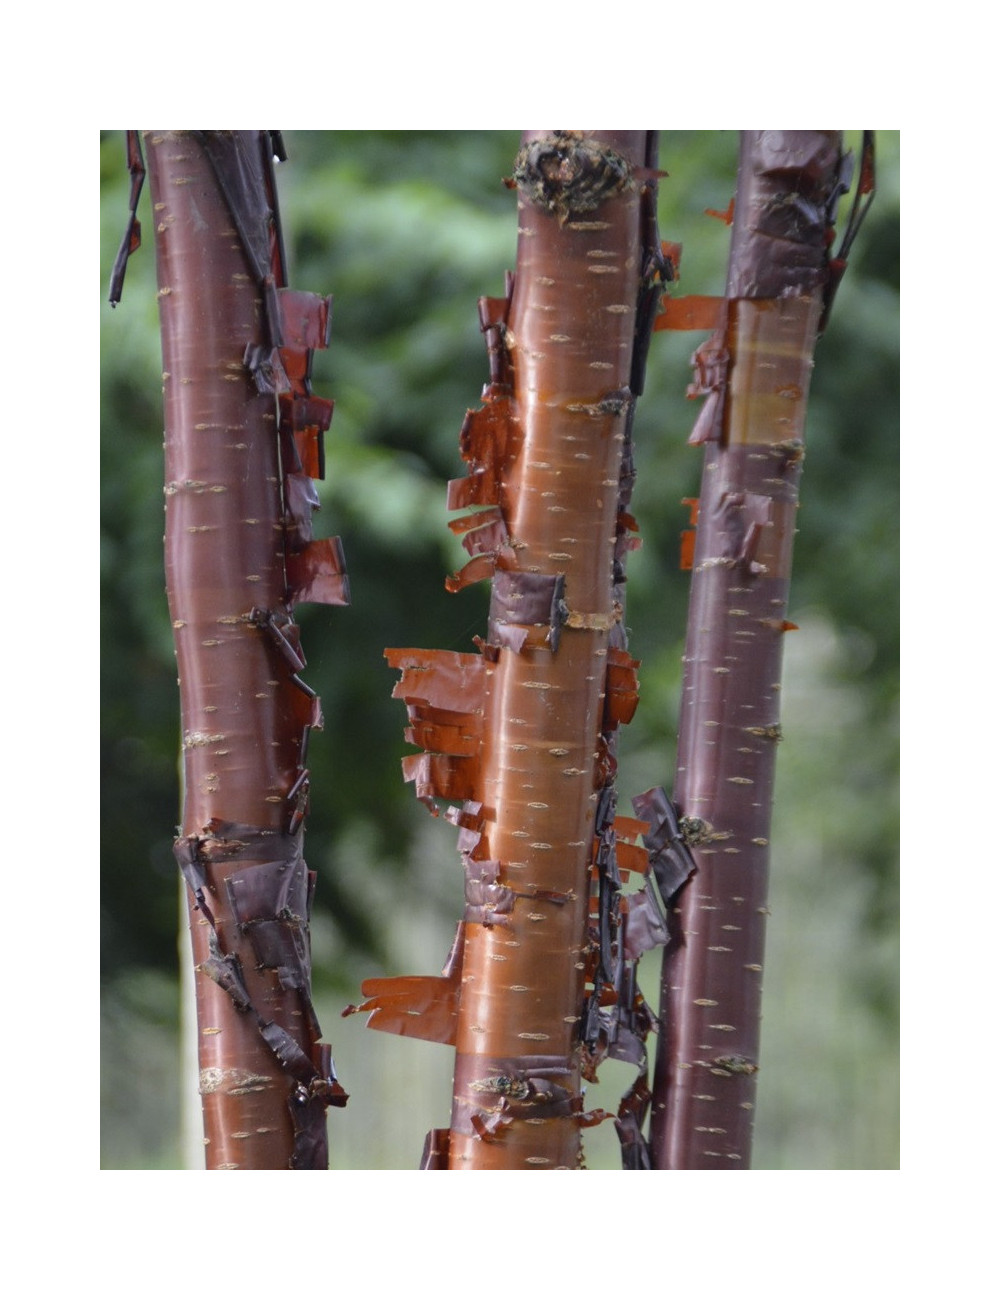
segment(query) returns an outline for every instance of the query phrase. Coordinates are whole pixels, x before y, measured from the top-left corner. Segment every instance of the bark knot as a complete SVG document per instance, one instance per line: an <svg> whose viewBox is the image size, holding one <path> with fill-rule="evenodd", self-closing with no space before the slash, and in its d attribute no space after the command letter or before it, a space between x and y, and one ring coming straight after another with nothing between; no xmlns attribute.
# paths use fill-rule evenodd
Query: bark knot
<svg viewBox="0 0 1000 1300"><path fill-rule="evenodd" d="M585 139L580 132L556 131L553 135L529 141L518 153L511 182L529 202L553 213L563 225L571 213L579 214L593 211L608 199L633 188L635 184L628 160L609 147Z"/></svg>

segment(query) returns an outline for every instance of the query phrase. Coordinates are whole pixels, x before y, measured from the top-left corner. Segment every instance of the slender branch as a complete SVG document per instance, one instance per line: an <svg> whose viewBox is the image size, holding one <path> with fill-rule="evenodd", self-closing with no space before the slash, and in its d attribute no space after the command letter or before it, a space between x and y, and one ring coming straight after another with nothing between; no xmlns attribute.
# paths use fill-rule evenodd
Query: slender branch
<svg viewBox="0 0 1000 1300"><path fill-rule="evenodd" d="M742 140L726 296L721 326L695 356L700 392L708 396L691 441L706 443L692 579L674 796L698 870L675 898L662 977L661 1012L667 1026L658 1048L651 1130L653 1165L659 1169L742 1168L749 1165L757 1074L771 812L776 747L780 736L779 701L782 642L791 625L786 615L812 358L830 279L829 249L837 201L844 190L845 165L840 132L744 132Z"/></svg>
<svg viewBox="0 0 1000 1300"><path fill-rule="evenodd" d="M310 348L325 345L329 301L285 290L269 140L266 132L148 132L146 138L155 221L164 373L167 589L178 663L184 762L183 815L175 852L189 888L197 982L200 1064L208 1167L213 1168L326 1167L325 1106L344 1103L311 1003L308 915L313 882L302 858L302 826L307 797L306 743L310 729L321 725L319 700L299 675L305 664L291 610L302 599L347 600L337 545L311 539L311 513L317 501L306 471L318 472L318 443L333 405L311 397L308 379Z"/></svg>
<svg viewBox="0 0 1000 1300"><path fill-rule="evenodd" d="M514 172L519 215L518 266L504 299L483 299L479 315L490 346L491 376L481 409L469 413L461 438L470 476L449 485L449 507L470 512L453 522L472 558L449 587L493 577L488 638L477 655L389 651L412 722L408 738L426 748L404 766L424 800L459 799L447 814L458 824L466 879L466 911L442 977L366 981L368 1024L456 1045L451 1129L429 1135L425 1168L574 1168L582 1162L580 1128L612 1116L584 1108L583 1083L609 1051L645 1067L643 1039L651 1021L633 980L646 910L636 903L632 945L626 960L618 856L645 871L649 859L635 841L647 823L615 817L613 734L636 707L636 680L621 624L623 568L635 524L626 510L631 486L630 425L662 262L655 231L655 149L646 132L534 132L525 132ZM620 1130L636 1164L643 1158L636 1128L645 1101L637 1090Z"/></svg>

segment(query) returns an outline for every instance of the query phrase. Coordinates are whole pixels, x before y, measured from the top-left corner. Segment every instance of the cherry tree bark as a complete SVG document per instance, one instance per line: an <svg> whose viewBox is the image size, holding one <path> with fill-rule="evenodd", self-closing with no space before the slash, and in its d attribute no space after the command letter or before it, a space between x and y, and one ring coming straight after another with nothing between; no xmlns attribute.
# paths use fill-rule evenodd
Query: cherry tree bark
<svg viewBox="0 0 1000 1300"><path fill-rule="evenodd" d="M313 881L301 854L308 793L307 739L322 722L318 698L299 675L305 663L292 610L303 599L345 604L348 592L338 543L311 538L311 514L318 501L310 478L321 475L321 441L333 404L310 394L310 351L327 343L329 300L286 290L269 132L145 132L155 224L164 376L167 590L178 664L184 765L182 825L174 848L189 889L197 993L200 1075L208 1168L318 1168L327 1166L326 1106L345 1102L312 1007L308 920Z"/></svg>
<svg viewBox="0 0 1000 1300"><path fill-rule="evenodd" d="M673 901L662 977L661 1014L666 1026L658 1045L651 1127L652 1166L667 1169L746 1168L750 1160L756 1086L775 756L780 734L780 680L793 547L813 354L826 304L842 267L830 260L832 226L849 171L840 132L743 132L727 288L718 330L696 354L697 393L708 397L690 441L706 445L694 556L674 797L697 870Z"/></svg>
<svg viewBox="0 0 1000 1300"><path fill-rule="evenodd" d="M466 876L466 912L442 977L367 981L369 1025L455 1044L456 1058L450 1128L431 1133L423 1165L456 1169L575 1168L582 1162L581 1127L611 1116L586 1111L582 1085L609 1050L646 1068L643 1041L651 1020L633 980L639 940L626 956L620 883L630 864L644 872L649 860L636 841L646 823L615 816L614 732L634 711L638 688L622 625L624 562L636 526L627 509L632 480L630 425L663 265L655 230L655 140L649 132L525 132L514 172L519 222L517 266L505 298L481 301L481 322L490 344L491 382L462 431L462 451L471 473L450 485L448 505L469 512L453 522L472 558L450 587L492 576L489 634L476 654L390 650L412 723L408 736L427 750L404 763L424 800L451 799ZM634 1146L637 1093L624 1124L624 1144ZM638 936L645 908L636 902L633 931Z"/></svg>

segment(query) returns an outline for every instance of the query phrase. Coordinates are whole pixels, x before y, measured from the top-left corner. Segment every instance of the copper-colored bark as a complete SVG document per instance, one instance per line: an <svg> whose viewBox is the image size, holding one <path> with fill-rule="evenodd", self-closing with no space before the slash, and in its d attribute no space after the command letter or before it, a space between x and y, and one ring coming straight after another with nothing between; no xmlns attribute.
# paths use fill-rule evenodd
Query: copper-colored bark
<svg viewBox="0 0 1000 1300"><path fill-rule="evenodd" d="M620 881L650 864L636 841L647 823L614 815L614 731L631 717L637 700L635 670L621 626L623 565L636 526L627 509L631 483L630 424L664 264L655 234L655 138L647 132L525 132L514 172L519 214L518 265L505 298L480 300L480 319L489 344L491 375L480 409L469 413L460 440L470 475L449 485L448 503L471 560L447 585L452 589L492 576L489 635L476 656L416 651L386 652L403 675L395 693L406 702L411 724L406 736L429 752L404 761L404 772L424 801L456 800L446 814L456 823L466 875L466 912L443 976L420 980L378 979L364 985L370 1024L455 1045L456 1060L450 1129L431 1132L423 1168L574 1168L581 1163L580 1128L611 1116L586 1112L582 1084L608 1052L645 1068L644 1040L650 1018L632 977L639 951L656 941L657 913L650 895L629 907L620 899ZM637 1087L620 1122L626 1161L646 1160L636 1121L647 1101Z"/></svg>
<svg viewBox="0 0 1000 1300"><path fill-rule="evenodd" d="M692 440L707 442L695 546L674 796L698 870L675 899L663 972L661 1011L667 1027L658 1049L651 1132L652 1165L661 1169L744 1168L749 1165L757 1073L772 794L779 721L780 677L800 471L802 467L805 411L814 349L829 277L829 240L844 169L839 132L743 132L724 325L697 355L701 390L709 395Z"/></svg>
<svg viewBox="0 0 1000 1300"><path fill-rule="evenodd" d="M656 940L657 908L637 899L629 933L619 882L650 864L636 840L647 824L614 816L614 732L636 708L636 665L623 647L622 570L636 525L627 509L632 482L631 421L664 264L655 231L655 142L647 131L526 131L515 168L519 218L518 267L504 298L480 299L480 321L489 343L490 382L462 429L462 452L470 473L449 485L449 508L466 512L452 523L472 559L447 584L451 590L492 576L489 634L478 655L390 649L411 724L406 737L428 751L404 760L403 771L427 805L449 799L466 873L466 911L441 978L367 980L362 988L371 1026L454 1045L456 1052L452 1125L429 1135L421 1168L438 1169L565 1169L581 1163L580 1128L611 1116L585 1112L583 1082L609 1052L644 1067L649 1018L633 978L638 953ZM649 1098L637 1086L620 1121L625 1161L646 1161L636 1124Z"/></svg>
<svg viewBox="0 0 1000 1300"><path fill-rule="evenodd" d="M639 191L631 175L645 161L645 133L591 132L567 149L568 161L556 163L545 145L553 133L526 132L521 150L518 257L505 341L512 369L512 404L519 433L519 452L499 496L518 572L562 577L566 616L557 647L501 647L485 673L482 838L475 857L500 863L500 879L516 893L507 926L466 923L452 1112L450 1168L574 1168L580 1162L581 1063L577 1044L585 978L588 909L608 639L620 611L614 610L612 581L620 473L641 272ZM573 186L593 187L594 201L576 211ZM509 1107L490 1141L491 1112L505 1096ZM594 166L586 176L570 150L590 150Z"/></svg>
<svg viewBox="0 0 1000 1300"><path fill-rule="evenodd" d="M325 1103L342 1100L311 1006L308 935L310 880L301 855L301 825L308 780L304 764L308 729L321 723L317 699L297 674L304 665L291 612L296 599L345 599L336 550L310 540L310 490L301 469L330 415L308 393L308 352L327 307L309 295L284 294L266 133L147 132L146 140L155 223L164 374L167 589L178 663L184 767L183 815L177 854L190 889L207 1162L209 1168L323 1167L326 1163ZM239 225L220 181L227 164L238 170L265 219ZM268 258L263 267L247 252L257 244Z"/></svg>

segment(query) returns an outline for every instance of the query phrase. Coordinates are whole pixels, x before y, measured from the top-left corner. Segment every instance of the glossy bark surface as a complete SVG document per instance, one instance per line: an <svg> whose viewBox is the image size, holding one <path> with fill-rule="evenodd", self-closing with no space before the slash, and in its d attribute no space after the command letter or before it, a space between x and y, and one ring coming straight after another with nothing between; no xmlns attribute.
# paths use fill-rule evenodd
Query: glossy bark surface
<svg viewBox="0 0 1000 1300"><path fill-rule="evenodd" d="M617 620L612 585L619 487L641 263L638 189L630 172L644 161L645 133L594 132L579 140L594 164L574 172L575 156L556 174L544 142L554 133L525 133L519 194L518 260L505 338L512 374L512 413L518 429L519 450L501 487L500 500L517 572L560 577L566 611L556 648L502 645L485 675L482 837L474 857L499 863L499 879L516 894L507 925L467 923L456 1041L455 1098L451 1123L450 1168L574 1168L580 1160L578 1109L582 1091L578 1042L586 963L589 890L609 636ZM483 1140L470 1118L497 1105L506 1094L496 1079L512 1079L531 1093L522 1100L508 1091L508 1120L495 1141ZM593 179L593 206L573 196Z"/></svg>
<svg viewBox="0 0 1000 1300"><path fill-rule="evenodd" d="M264 213L274 208L264 133L147 132L145 136L156 230L165 412L166 576L180 684L184 796L177 855L190 889L207 1165L211 1168L284 1168L326 1163L325 1118L319 1095L329 1078L310 1001L308 930L309 877L300 853L306 730L320 721L317 699L296 675L304 664L291 618L290 478L283 471L275 390L255 377L246 357L270 352L278 322L268 317L258 276L237 229L212 159L250 165L247 183ZM256 235L268 250L269 229L262 225Z"/></svg>
<svg viewBox="0 0 1000 1300"><path fill-rule="evenodd" d="M430 1133L423 1168L576 1168L581 1162L580 1127L612 1116L585 1112L583 1082L609 1052L645 1068L645 1008L632 979L641 938L656 929L648 909L636 904L633 945L626 960L615 846L641 872L650 864L635 842L642 823L615 817L613 732L632 716L638 693L621 623L624 559L635 524L627 510L632 474L629 432L662 261L655 235L655 139L647 132L526 132L515 166L519 230L517 268L504 298L480 300L480 321L488 341L491 381L463 426L460 446L470 474L449 484L448 507L469 512L451 523L472 557L448 588L492 577L489 631L478 655L392 649L386 655L403 674L394 694L406 702L411 724L406 737L427 751L404 760L404 773L427 804L456 799L446 814L457 826L466 879L466 911L442 977L372 979L362 985L370 1026L450 1044L457 1052L450 1129ZM634 1097L622 1146L640 1159Z"/></svg>
<svg viewBox="0 0 1000 1300"><path fill-rule="evenodd" d="M771 814L776 745L780 737L780 676L803 447L806 400L828 273L829 236L843 172L840 133L836 132L743 132L724 325L695 357L708 400L692 439L706 444L692 580L674 796L698 870L674 899L662 980L661 1009L666 1028L658 1049L651 1132L653 1167L676 1169L749 1167L757 1075Z"/></svg>

